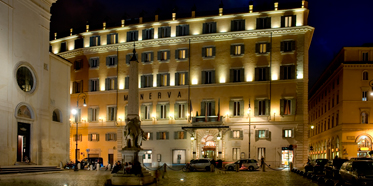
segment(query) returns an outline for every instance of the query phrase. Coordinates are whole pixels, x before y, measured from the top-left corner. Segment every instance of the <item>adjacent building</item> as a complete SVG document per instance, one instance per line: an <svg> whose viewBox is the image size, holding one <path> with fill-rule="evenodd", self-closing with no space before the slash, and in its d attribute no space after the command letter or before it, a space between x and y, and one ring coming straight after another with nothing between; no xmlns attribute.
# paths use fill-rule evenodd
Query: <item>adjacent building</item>
<svg viewBox="0 0 373 186"><path fill-rule="evenodd" d="M290 160L300 167L308 160L308 53L314 29L306 23L309 13L306 1L300 1L295 7L283 10L277 1L269 11L255 12L251 3L248 12L224 14L222 5L218 15L197 17L193 8L190 18L178 18L175 12L170 15L171 20L158 20L158 14L153 22L144 22L141 16L138 24L127 24L124 18L118 27L107 28L105 21L101 29L93 30L86 24L86 31L68 36L50 41L52 52L72 62L70 87L71 101L71 108L79 109L76 117L71 116L70 158L75 160L75 144L78 139L78 159L90 157L103 157L105 164L119 160L126 161L118 151L124 147L123 127L126 123L127 105L128 101L129 63L135 43L139 61L140 117L147 141L143 142L142 158L144 163L155 165L159 163L176 164L189 162L191 159L210 158L233 161L245 158L261 159L263 156L272 167L287 166ZM293 150L289 150L289 145L293 145Z"/></svg>
<svg viewBox="0 0 373 186"><path fill-rule="evenodd" d="M69 138L70 96L69 92L70 82L70 69L71 63L54 54L49 53L49 40L50 8L56 0L0 0L0 54L1 58L0 63L0 120L0 166L19 164L23 162L41 165L58 165L69 160Z"/></svg>
<svg viewBox="0 0 373 186"><path fill-rule="evenodd" d="M373 129L372 118L370 113L373 97L372 84L373 65L372 67L373 55L373 47L368 45L364 47L344 47L330 64L312 88L310 92L309 106L310 134L309 138L310 148L310 155L313 159L320 158L332 159L336 157L342 158L361 157L369 156L369 152L372 151Z"/></svg>

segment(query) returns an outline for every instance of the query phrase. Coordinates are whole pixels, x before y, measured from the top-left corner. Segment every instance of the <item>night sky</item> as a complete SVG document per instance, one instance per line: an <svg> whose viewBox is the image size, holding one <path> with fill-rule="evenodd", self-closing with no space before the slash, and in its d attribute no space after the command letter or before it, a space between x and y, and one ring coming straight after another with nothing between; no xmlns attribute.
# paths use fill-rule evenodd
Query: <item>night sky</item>
<svg viewBox="0 0 373 186"><path fill-rule="evenodd" d="M373 43L373 0L358 0L354 1L340 0L308 0L309 4L310 14L308 20L309 25L315 27L315 31L313 37L309 54L309 74L310 88L341 48L347 46L360 46L366 43ZM202 12L216 12L217 16L219 5L222 0L187 0L185 1L177 0L92 0L58 0L52 7L51 11L52 15L51 20L51 35L56 31L59 37L67 36L71 27L77 32L83 29L88 20L92 29L96 25L102 27L102 23L105 19L109 27L119 26L121 18L126 15L127 22L131 22L127 19L135 19L139 17L140 12L145 11L144 19L145 23L148 18L153 21L156 9L160 9L160 20L164 14L170 20L172 10L176 5L177 9L177 17L190 16L192 6L196 4L196 16L202 15ZM223 0L224 6L224 13L233 12L243 12L248 10L248 4L249 0ZM254 10L266 7L273 8L272 0L254 0ZM279 0L279 9L283 5L293 3L301 2L301 0Z"/></svg>

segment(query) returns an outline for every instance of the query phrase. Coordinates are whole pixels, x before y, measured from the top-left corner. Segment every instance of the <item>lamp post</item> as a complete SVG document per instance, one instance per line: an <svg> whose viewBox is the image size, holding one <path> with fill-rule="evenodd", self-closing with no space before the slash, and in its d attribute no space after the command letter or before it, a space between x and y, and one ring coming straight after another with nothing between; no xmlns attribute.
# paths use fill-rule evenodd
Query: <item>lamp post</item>
<svg viewBox="0 0 373 186"><path fill-rule="evenodd" d="M76 141L75 158L75 166L74 171L78 171L78 166L77 168L78 162L77 164L78 160L77 158L78 142L78 127L77 112L78 112L77 109L72 109L72 111L71 111L74 116L76 125ZM76 108L78 108L79 103L79 99L84 99L84 101L83 106L86 107L86 100L87 94L85 93L80 93L77 98L77 104ZM81 97L80 96L81 94L85 94Z"/></svg>
<svg viewBox="0 0 373 186"><path fill-rule="evenodd" d="M248 115L249 119L249 140L248 155L248 156L250 160L251 148L250 150L251 144L251 118L250 114L251 110L250 101L249 99Z"/></svg>

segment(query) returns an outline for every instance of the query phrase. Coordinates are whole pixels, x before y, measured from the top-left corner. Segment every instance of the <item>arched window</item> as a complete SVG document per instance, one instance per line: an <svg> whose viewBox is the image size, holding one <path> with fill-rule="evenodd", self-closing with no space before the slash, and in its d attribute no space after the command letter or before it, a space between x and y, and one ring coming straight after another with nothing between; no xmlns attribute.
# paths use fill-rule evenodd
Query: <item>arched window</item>
<svg viewBox="0 0 373 186"><path fill-rule="evenodd" d="M56 122L61 122L61 112L57 109L56 108L53 112L52 116L52 120Z"/></svg>
<svg viewBox="0 0 373 186"><path fill-rule="evenodd" d="M340 144L339 146L340 141L339 143L339 137L337 135L336 142L336 148L340 149L339 148Z"/></svg>
<svg viewBox="0 0 373 186"><path fill-rule="evenodd" d="M365 71L363 73L363 80L368 80L368 73L369 72Z"/></svg>
<svg viewBox="0 0 373 186"><path fill-rule="evenodd" d="M365 147L371 148L372 142L370 138L364 135L364 136L359 137L357 140L357 142L358 148Z"/></svg>
<svg viewBox="0 0 373 186"><path fill-rule="evenodd" d="M361 115L361 123L364 124L368 124L368 114L366 112L362 112Z"/></svg>
<svg viewBox="0 0 373 186"><path fill-rule="evenodd" d="M19 107L17 111L17 117L27 118L29 119L33 119L32 116L31 110L25 105L23 105Z"/></svg>

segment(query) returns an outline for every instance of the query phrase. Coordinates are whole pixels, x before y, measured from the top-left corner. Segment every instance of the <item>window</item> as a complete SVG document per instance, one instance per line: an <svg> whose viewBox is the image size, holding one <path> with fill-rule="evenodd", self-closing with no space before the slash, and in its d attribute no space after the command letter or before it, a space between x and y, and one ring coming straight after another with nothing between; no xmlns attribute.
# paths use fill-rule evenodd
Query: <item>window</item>
<svg viewBox="0 0 373 186"><path fill-rule="evenodd" d="M215 116L215 101L202 101L201 104L201 114L199 115L204 116Z"/></svg>
<svg viewBox="0 0 373 186"><path fill-rule="evenodd" d="M141 61L144 63L148 63L153 61L154 53L152 52L145 52L141 54Z"/></svg>
<svg viewBox="0 0 373 186"><path fill-rule="evenodd" d="M150 104L145 104L141 106L141 119L144 120L151 120L152 105Z"/></svg>
<svg viewBox="0 0 373 186"><path fill-rule="evenodd" d="M231 55L239 56L244 54L244 45L242 44L238 45L231 45Z"/></svg>
<svg viewBox="0 0 373 186"><path fill-rule="evenodd" d="M117 64L117 60L118 62L117 57L118 56L107 56L106 59L106 66L110 67L118 65Z"/></svg>
<svg viewBox="0 0 373 186"><path fill-rule="evenodd" d="M99 66L99 57L94 57L89 59L89 64L90 68L98 68Z"/></svg>
<svg viewBox="0 0 373 186"><path fill-rule="evenodd" d="M153 133L151 132L146 132L144 133L145 135L146 140L153 140Z"/></svg>
<svg viewBox="0 0 373 186"><path fill-rule="evenodd" d="M216 22L209 22L207 23L203 23L203 28L202 33L205 34L216 33Z"/></svg>
<svg viewBox="0 0 373 186"><path fill-rule="evenodd" d="M265 99L263 100L255 100L255 111L254 109L255 116L264 116L269 115L269 100Z"/></svg>
<svg viewBox="0 0 373 186"><path fill-rule="evenodd" d="M231 137L230 135L231 139L235 139L242 140L243 138L243 131L241 130L232 130L231 133Z"/></svg>
<svg viewBox="0 0 373 186"><path fill-rule="evenodd" d="M269 43L257 43L256 46L256 53L261 54L267 54L265 53L269 52L269 45L270 47Z"/></svg>
<svg viewBox="0 0 373 186"><path fill-rule="evenodd" d="M367 101L367 93L369 92L365 91L362 91L362 101Z"/></svg>
<svg viewBox="0 0 373 186"><path fill-rule="evenodd" d="M259 147L258 150L258 157L257 155L258 159L265 158L266 158L266 152L265 154L266 150L265 152L266 149L262 147Z"/></svg>
<svg viewBox="0 0 373 186"><path fill-rule="evenodd" d="M186 119L187 114L187 110L188 104L186 103L182 103L178 102L180 103L175 103L175 119Z"/></svg>
<svg viewBox="0 0 373 186"><path fill-rule="evenodd" d="M160 119L168 119L170 106L168 102L161 102L157 104L156 109L157 118Z"/></svg>
<svg viewBox="0 0 373 186"><path fill-rule="evenodd" d="M291 129L284 129L283 132L283 137L288 138L293 138L293 130Z"/></svg>
<svg viewBox="0 0 373 186"><path fill-rule="evenodd" d="M107 121L116 121L116 117L117 113L116 113L117 111L116 106L108 106L107 109Z"/></svg>
<svg viewBox="0 0 373 186"><path fill-rule="evenodd" d="M337 112L336 117L336 126L338 126L339 122L339 114Z"/></svg>
<svg viewBox="0 0 373 186"><path fill-rule="evenodd" d="M179 49L175 51L175 59L182 60L187 59L188 57L188 50L186 49Z"/></svg>
<svg viewBox="0 0 373 186"><path fill-rule="evenodd" d="M65 52L67 49L66 42L61 42L61 43L60 47L61 45L60 52Z"/></svg>
<svg viewBox="0 0 373 186"><path fill-rule="evenodd" d="M281 66L280 69L280 79L283 80L291 79L295 79L295 65L289 65L285 66Z"/></svg>
<svg viewBox="0 0 373 186"><path fill-rule="evenodd" d="M368 80L368 73L369 72L365 71L363 73L363 80Z"/></svg>
<svg viewBox="0 0 373 186"><path fill-rule="evenodd" d="M230 82L244 82L244 69L242 68L240 69L230 69Z"/></svg>
<svg viewBox="0 0 373 186"><path fill-rule="evenodd" d="M170 59L170 51L168 50L164 51L158 51L158 61L166 61Z"/></svg>
<svg viewBox="0 0 373 186"><path fill-rule="evenodd" d="M232 148L232 158L235 162L235 160L239 160L240 158L240 148Z"/></svg>
<svg viewBox="0 0 373 186"><path fill-rule="evenodd" d="M202 57L206 58L210 58L215 56L215 47L203 47L202 50Z"/></svg>
<svg viewBox="0 0 373 186"><path fill-rule="evenodd" d="M170 74L168 73L164 74L157 74L157 86L160 87L165 86L169 86L170 84Z"/></svg>
<svg viewBox="0 0 373 186"><path fill-rule="evenodd" d="M167 106L165 105L161 105L160 108L161 111L160 116L161 119L167 119Z"/></svg>
<svg viewBox="0 0 373 186"><path fill-rule="evenodd" d="M158 30L158 38L163 38L170 37L171 33L171 27L169 26L165 26L163 27L159 27Z"/></svg>
<svg viewBox="0 0 373 186"><path fill-rule="evenodd" d="M214 84L215 82L215 71L202 71L202 84Z"/></svg>
<svg viewBox="0 0 373 186"><path fill-rule="evenodd" d="M127 77L129 76L125 77L125 89L129 89L129 77Z"/></svg>
<svg viewBox="0 0 373 186"><path fill-rule="evenodd" d="M153 87L153 75L144 75L142 76L141 77L141 88Z"/></svg>
<svg viewBox="0 0 373 186"><path fill-rule="evenodd" d="M99 87L98 88L99 84L99 80L97 79L90 79L89 82L89 91L92 92L100 90L98 89Z"/></svg>
<svg viewBox="0 0 373 186"><path fill-rule="evenodd" d="M186 131L177 131L175 132L174 133L174 139L186 139L187 135L186 136Z"/></svg>
<svg viewBox="0 0 373 186"><path fill-rule="evenodd" d="M281 51L284 52L290 52L295 50L295 41L282 41L281 44Z"/></svg>
<svg viewBox="0 0 373 186"><path fill-rule="evenodd" d="M271 17L265 17L263 18L257 18L256 23L256 29L262 29L271 28Z"/></svg>
<svg viewBox="0 0 373 186"><path fill-rule="evenodd" d="M76 40L75 38L74 45L74 49L84 48L83 47L84 43L84 39L82 38L77 38Z"/></svg>
<svg viewBox="0 0 373 186"><path fill-rule="evenodd" d="M130 60L132 59L133 55L133 53L130 53L126 55L126 64L130 65ZM136 58L138 61L139 57L138 59L138 55L136 52Z"/></svg>
<svg viewBox="0 0 373 186"><path fill-rule="evenodd" d="M280 115L295 115L296 107L296 99L281 99L280 102Z"/></svg>
<svg viewBox="0 0 373 186"><path fill-rule="evenodd" d="M257 136L256 134L257 138L268 138L269 136L269 131L267 130L256 130Z"/></svg>
<svg viewBox="0 0 373 186"><path fill-rule="evenodd" d="M255 68L255 81L268 81L269 79L269 67L257 67L259 68Z"/></svg>
<svg viewBox="0 0 373 186"><path fill-rule="evenodd" d="M17 83L20 89L26 92L29 92L33 90L35 82L35 80L33 72L29 68L25 66L20 66L22 67L19 67L16 73L16 75Z"/></svg>
<svg viewBox="0 0 373 186"><path fill-rule="evenodd" d="M118 34L116 33L110 33L112 34L108 34L107 37L107 44L109 45L110 44L114 44L118 43Z"/></svg>
<svg viewBox="0 0 373 186"><path fill-rule="evenodd" d="M81 60L77 60L79 61L75 61L74 64L74 70L77 71L83 68L83 64Z"/></svg>
<svg viewBox="0 0 373 186"><path fill-rule="evenodd" d="M362 112L361 115L361 123L364 124L368 124L368 114L366 112Z"/></svg>
<svg viewBox="0 0 373 186"><path fill-rule="evenodd" d="M88 141L99 141L99 134L94 133L92 134L88 134Z"/></svg>
<svg viewBox="0 0 373 186"><path fill-rule="evenodd" d="M154 29L152 28L148 28L150 29L143 29L142 32L142 40L154 39Z"/></svg>
<svg viewBox="0 0 373 186"><path fill-rule="evenodd" d="M97 46L101 45L100 44L100 36L91 36L90 39L90 47Z"/></svg>
<svg viewBox="0 0 373 186"><path fill-rule="evenodd" d="M57 109L53 111L52 116L52 121L59 122L61 122L61 112Z"/></svg>
<svg viewBox="0 0 373 186"><path fill-rule="evenodd" d="M117 79L116 77L112 77L110 78L106 78L105 81L105 90L116 90L117 88Z"/></svg>
<svg viewBox="0 0 373 186"><path fill-rule="evenodd" d="M135 31L131 31L127 32L127 42L136 41L138 41L138 31L137 30Z"/></svg>
<svg viewBox="0 0 373 186"><path fill-rule="evenodd" d="M176 36L185 36L189 35L189 25L180 25L176 26Z"/></svg>
<svg viewBox="0 0 373 186"><path fill-rule="evenodd" d="M106 134L105 135L105 141L116 141L117 139L117 134L115 133L108 133Z"/></svg>
<svg viewBox="0 0 373 186"><path fill-rule="evenodd" d="M96 108L88 108L88 121L90 122L94 122L98 121L99 112L99 108L98 107Z"/></svg>
<svg viewBox="0 0 373 186"><path fill-rule="evenodd" d="M243 19L241 20L232 20L231 23L231 31L244 31L245 29L245 20Z"/></svg>
<svg viewBox="0 0 373 186"><path fill-rule="evenodd" d="M291 27L296 26L296 15L291 15L287 16L281 16L281 27Z"/></svg>
<svg viewBox="0 0 373 186"><path fill-rule="evenodd" d="M73 84L73 93L72 91L73 95L75 93L82 93L83 91L83 81L74 81Z"/></svg>
<svg viewBox="0 0 373 186"><path fill-rule="evenodd" d="M175 85L177 86L188 85L188 72L179 72L175 73Z"/></svg>
<svg viewBox="0 0 373 186"><path fill-rule="evenodd" d="M78 134L78 141L82 141L82 134ZM73 141L77 141L76 138L77 140L77 135L75 134L74 133L73 140Z"/></svg>
<svg viewBox="0 0 373 186"><path fill-rule="evenodd" d="M157 140L164 140L169 139L169 133L167 132L157 132Z"/></svg>
<svg viewBox="0 0 373 186"><path fill-rule="evenodd" d="M244 104L242 99L238 99L240 100L231 100L229 104L230 109L232 116L244 116Z"/></svg>
<svg viewBox="0 0 373 186"><path fill-rule="evenodd" d="M362 55L363 55L362 60L365 61L369 61L368 54L368 52L363 52Z"/></svg>

